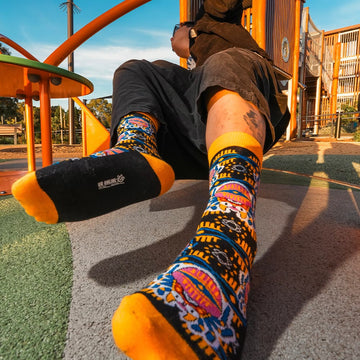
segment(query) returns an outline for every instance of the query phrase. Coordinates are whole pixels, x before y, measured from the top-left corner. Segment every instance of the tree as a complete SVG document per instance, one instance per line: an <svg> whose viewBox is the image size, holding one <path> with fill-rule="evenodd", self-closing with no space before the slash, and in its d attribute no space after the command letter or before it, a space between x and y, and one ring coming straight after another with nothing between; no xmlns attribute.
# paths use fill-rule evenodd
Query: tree
<svg viewBox="0 0 360 360"><path fill-rule="evenodd" d="M87 105L94 115L106 128L110 127L111 120L112 104L110 103L105 99L92 99Z"/></svg>
<svg viewBox="0 0 360 360"><path fill-rule="evenodd" d="M9 49L4 46L0 43L0 53L4 55L11 55L11 53Z"/></svg>
<svg viewBox="0 0 360 360"><path fill-rule="evenodd" d="M10 98L0 97L0 113L1 121L5 123L14 123L17 116L17 104L18 100L16 99ZM4 55L11 55L11 53L9 49L4 46L0 43L0 53Z"/></svg>
<svg viewBox="0 0 360 360"><path fill-rule="evenodd" d="M0 112L1 122L7 123L10 124L14 123L18 121L17 116L17 106L18 100L13 98L0 97Z"/></svg>

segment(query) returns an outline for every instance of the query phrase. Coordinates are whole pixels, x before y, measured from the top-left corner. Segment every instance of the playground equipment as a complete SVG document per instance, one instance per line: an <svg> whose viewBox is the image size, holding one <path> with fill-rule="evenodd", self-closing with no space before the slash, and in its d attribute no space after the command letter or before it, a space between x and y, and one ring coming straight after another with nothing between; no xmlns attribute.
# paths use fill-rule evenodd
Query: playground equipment
<svg viewBox="0 0 360 360"><path fill-rule="evenodd" d="M27 60L6 55L0 55L0 75L5 81L6 86L0 90L0 96L17 97L25 99L25 115L27 136L28 168L29 172L35 170L34 137L32 113L32 99L39 97L40 101L40 109L42 156L43 166L52 165L51 119L50 114L50 97L74 97L89 94L93 89L91 82L83 77L59 68L58 65L79 46L97 32L125 14L152 0L125 0L101 15L86 25L70 37L62 44L41 63L37 59L15 42L0 34L0 40L20 52ZM300 31L300 18L304 0L244 0L243 26L248 29L259 45L267 51L274 60L274 66L281 78L290 81L289 91L291 95L291 111L290 136L294 138L297 125L296 116ZM83 134L84 155L106 148L109 144L109 134L80 100L73 98L82 109L84 115ZM202 0L180 0L180 21L193 20L197 11L201 5ZM11 85L10 77L5 75L12 71L13 84ZM181 64L186 67L186 59L181 59ZM97 136L88 136L92 134Z"/></svg>
<svg viewBox="0 0 360 360"><path fill-rule="evenodd" d="M101 15L83 27L64 42L42 63L19 45L5 36L0 34L0 40L20 52L26 59L18 58L6 55L0 55L0 77L7 80L2 83L0 96L9 97L15 97L19 96L25 100L25 116L27 136L28 166L29 171L35 170L34 135L32 112L32 101L35 96L40 98L40 111L42 154L42 163L44 167L52 164L52 151L50 105L50 98L82 96L92 92L93 87L90 81L79 75L69 72L58 67L61 62L79 46L97 32L115 20L151 0L125 0ZM77 91L69 91L74 86ZM81 103L81 108L86 109L85 105ZM39 84L35 91L34 84ZM12 76L7 75L12 71ZM75 86L80 84L81 88ZM28 74L35 74L29 77Z"/></svg>
<svg viewBox="0 0 360 360"><path fill-rule="evenodd" d="M33 125L32 102L34 98L40 98L41 135L43 151L43 166L52 164L52 159L50 102L50 98L60 98L85 95L93 91L93 86L90 81L81 76L63 69L37 61L5 55L0 55L0 77L7 80L2 83L0 96L15 97L25 100L25 113L28 149L28 171L35 170L34 141Z"/></svg>

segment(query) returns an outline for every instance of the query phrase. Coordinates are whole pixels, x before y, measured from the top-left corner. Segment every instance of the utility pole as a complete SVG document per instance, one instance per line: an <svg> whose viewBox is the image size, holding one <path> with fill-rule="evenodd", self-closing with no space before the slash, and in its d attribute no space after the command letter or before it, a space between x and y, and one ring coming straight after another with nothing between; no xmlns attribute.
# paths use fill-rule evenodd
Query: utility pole
<svg viewBox="0 0 360 360"><path fill-rule="evenodd" d="M79 7L73 3L73 0L69 0L60 4L60 8L67 9L67 34L69 39L73 34L73 17L74 7L77 12L81 11ZM74 112L74 102L70 97L68 103L68 114L69 122L68 120L69 128L69 144L71 145L75 143L75 135ZM74 73L74 53L72 52L68 57L68 70Z"/></svg>
<svg viewBox="0 0 360 360"><path fill-rule="evenodd" d="M69 122L68 120L69 128L69 145L73 145L75 142L75 135L74 112L74 102L71 97L68 100L68 110ZM73 34L73 0L68 0L67 3L67 26L68 38L72 36ZM72 52L68 57L68 70L72 72L74 72L74 53Z"/></svg>

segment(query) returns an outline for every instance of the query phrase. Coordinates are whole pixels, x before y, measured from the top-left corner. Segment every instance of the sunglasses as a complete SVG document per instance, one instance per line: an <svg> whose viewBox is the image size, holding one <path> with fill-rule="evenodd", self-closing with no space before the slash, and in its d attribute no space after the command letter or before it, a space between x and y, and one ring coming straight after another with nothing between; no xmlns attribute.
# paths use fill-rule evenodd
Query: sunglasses
<svg viewBox="0 0 360 360"><path fill-rule="evenodd" d="M174 36L177 31L182 27L184 26L191 27L195 24L194 23L193 21L185 21L187 22L183 22L175 25L174 27L172 36Z"/></svg>

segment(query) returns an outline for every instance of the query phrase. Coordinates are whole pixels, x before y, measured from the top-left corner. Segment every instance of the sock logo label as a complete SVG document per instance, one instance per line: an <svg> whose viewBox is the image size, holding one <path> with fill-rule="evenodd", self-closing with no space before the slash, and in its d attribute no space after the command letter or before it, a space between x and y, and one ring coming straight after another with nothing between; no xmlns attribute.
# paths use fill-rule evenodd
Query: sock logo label
<svg viewBox="0 0 360 360"><path fill-rule="evenodd" d="M125 177L122 173L115 178L110 179L98 182L98 189L101 190L109 188L116 186L125 184Z"/></svg>

